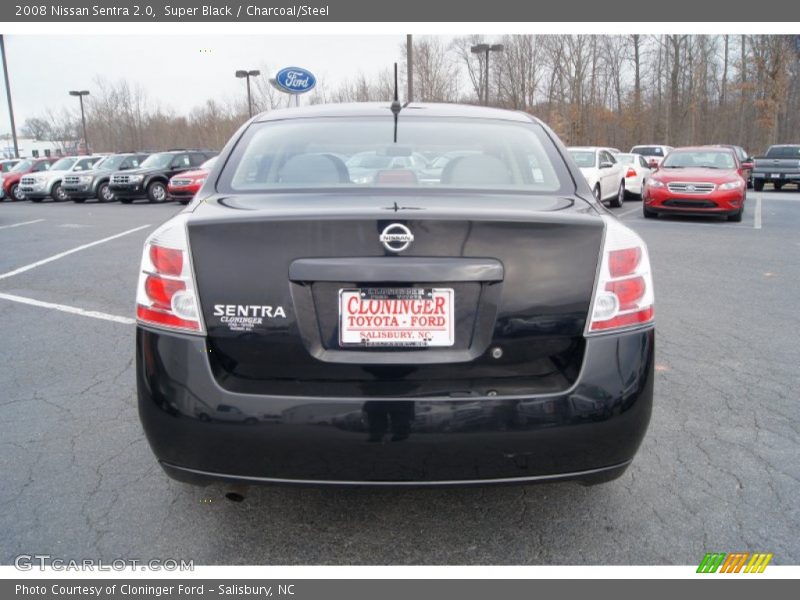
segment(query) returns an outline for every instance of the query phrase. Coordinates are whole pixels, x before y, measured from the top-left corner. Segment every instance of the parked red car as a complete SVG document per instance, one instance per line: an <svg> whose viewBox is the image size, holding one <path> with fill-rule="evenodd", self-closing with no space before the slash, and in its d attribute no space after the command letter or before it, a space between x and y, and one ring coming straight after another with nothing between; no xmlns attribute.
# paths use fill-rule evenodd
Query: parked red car
<svg viewBox="0 0 800 600"><path fill-rule="evenodd" d="M168 182L167 193L169 199L185 204L189 203L202 186L217 157L213 157L201 164L198 169L181 173L172 177Z"/></svg>
<svg viewBox="0 0 800 600"><path fill-rule="evenodd" d="M645 187L643 199L643 213L645 218L653 218L660 214L700 215L704 214L726 216L729 221L741 222L746 196L746 184L742 166L733 150L726 147L679 147L669 153L649 178Z"/></svg>
<svg viewBox="0 0 800 600"><path fill-rule="evenodd" d="M14 201L24 200L26 198L19 188L20 179L25 175L47 170L60 158L56 157L46 157L44 158L37 158L23 159L7 173L3 173L2 178L2 199L8 198Z"/></svg>

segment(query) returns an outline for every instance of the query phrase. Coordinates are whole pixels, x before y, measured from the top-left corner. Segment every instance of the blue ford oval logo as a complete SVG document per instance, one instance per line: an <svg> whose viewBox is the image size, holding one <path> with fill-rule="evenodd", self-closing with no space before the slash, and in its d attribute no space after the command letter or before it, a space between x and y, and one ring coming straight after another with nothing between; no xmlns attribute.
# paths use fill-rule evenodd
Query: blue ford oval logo
<svg viewBox="0 0 800 600"><path fill-rule="evenodd" d="M313 89L316 84L316 78L311 72L305 69L297 67L287 67L279 71L275 77L275 81L278 86L286 92L294 94L299 94L307 92Z"/></svg>

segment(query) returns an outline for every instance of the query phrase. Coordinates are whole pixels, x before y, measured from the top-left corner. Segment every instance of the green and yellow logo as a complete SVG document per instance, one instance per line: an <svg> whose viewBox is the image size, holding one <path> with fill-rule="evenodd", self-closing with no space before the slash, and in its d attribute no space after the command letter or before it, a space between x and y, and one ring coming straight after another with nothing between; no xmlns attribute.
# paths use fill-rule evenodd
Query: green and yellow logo
<svg viewBox="0 0 800 600"><path fill-rule="evenodd" d="M730 554L722 553L707 553L697 568L697 573L763 573L773 556L773 553L755 553L739 552Z"/></svg>

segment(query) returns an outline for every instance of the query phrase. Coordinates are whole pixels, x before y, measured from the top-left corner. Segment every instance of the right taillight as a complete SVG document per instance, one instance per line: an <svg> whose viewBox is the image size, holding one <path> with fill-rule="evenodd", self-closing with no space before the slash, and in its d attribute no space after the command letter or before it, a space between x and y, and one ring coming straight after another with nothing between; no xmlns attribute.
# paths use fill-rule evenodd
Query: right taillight
<svg viewBox="0 0 800 600"><path fill-rule="evenodd" d="M190 258L186 226L186 215L180 214L158 228L146 241L142 258L137 293L137 319L141 324L191 333L203 333L203 329Z"/></svg>
<svg viewBox="0 0 800 600"><path fill-rule="evenodd" d="M587 333L601 333L651 324L654 320L654 299L652 275L646 244L636 233L612 217L603 217L606 224L601 263L592 304Z"/></svg>

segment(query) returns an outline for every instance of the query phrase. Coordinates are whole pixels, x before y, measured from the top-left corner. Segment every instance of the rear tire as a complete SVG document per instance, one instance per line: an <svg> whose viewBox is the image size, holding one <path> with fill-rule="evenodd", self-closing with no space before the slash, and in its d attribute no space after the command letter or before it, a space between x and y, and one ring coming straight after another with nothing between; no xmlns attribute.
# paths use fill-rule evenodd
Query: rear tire
<svg viewBox="0 0 800 600"><path fill-rule="evenodd" d="M655 211L649 210L644 204L643 206L643 214L644 218L648 219L652 219L657 218L657 214Z"/></svg>
<svg viewBox="0 0 800 600"><path fill-rule="evenodd" d="M593 193L595 197L598 202L602 202L601 195L601 189L599 183L594 187Z"/></svg>
<svg viewBox="0 0 800 600"><path fill-rule="evenodd" d="M166 187L163 182L157 181L152 181L147 188L147 194L148 198L151 203L162 203L166 201L167 197Z"/></svg>
<svg viewBox="0 0 800 600"><path fill-rule="evenodd" d="M610 201L610 206L614 208L619 208L623 206L623 202L625 197L625 188L624 179L620 183L616 197Z"/></svg>
<svg viewBox="0 0 800 600"><path fill-rule="evenodd" d="M753 179L753 189L756 191L762 191L765 183L763 179Z"/></svg>

